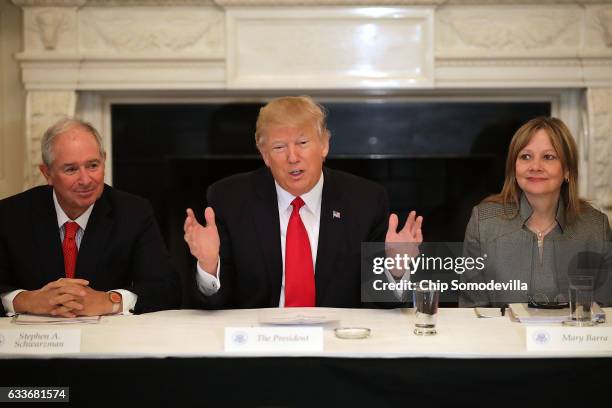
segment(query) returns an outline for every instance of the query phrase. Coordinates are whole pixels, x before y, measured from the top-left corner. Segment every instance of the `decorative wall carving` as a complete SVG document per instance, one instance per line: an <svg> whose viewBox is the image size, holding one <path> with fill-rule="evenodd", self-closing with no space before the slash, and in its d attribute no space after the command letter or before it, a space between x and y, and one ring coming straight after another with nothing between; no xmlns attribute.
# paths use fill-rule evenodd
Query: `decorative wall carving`
<svg viewBox="0 0 612 408"><path fill-rule="evenodd" d="M36 14L35 20L41 40L46 50L54 50L56 47L58 42L58 38L61 31L66 31L67 25L66 14L56 10L46 10Z"/></svg>
<svg viewBox="0 0 612 408"><path fill-rule="evenodd" d="M523 6L509 7L502 6L478 7L453 8L445 7L438 10L436 14L437 30L437 53L442 54L459 50L463 52L477 51L495 55L520 52L527 53L545 50L559 51L563 54L577 50L580 45L581 33L581 9L577 7L527 7Z"/></svg>
<svg viewBox="0 0 612 408"><path fill-rule="evenodd" d="M585 7L585 34L584 47L587 55L596 54L611 56L612 54L612 6L593 5Z"/></svg>
<svg viewBox="0 0 612 408"><path fill-rule="evenodd" d="M597 18L597 22L598 22L601 29L604 42L607 47L612 47L612 7L606 8L600 8L596 14Z"/></svg>
<svg viewBox="0 0 612 408"><path fill-rule="evenodd" d="M603 209L607 211L610 217L612 214L612 163L609 158L612 154L612 88L592 88L587 91L588 106L589 128L591 144L589 150L590 163L589 168L590 172L589 193Z"/></svg>
<svg viewBox="0 0 612 408"><path fill-rule="evenodd" d="M44 178L40 173L38 167L41 162L41 138L44 132L48 127L61 118L67 116L74 116L76 105L76 92L64 91L35 91L28 92L26 102L26 131L27 165L24 176L24 188L30 188L30 187L46 183Z"/></svg>
<svg viewBox="0 0 612 408"><path fill-rule="evenodd" d="M612 6L605 6L595 5L586 8L585 29L585 48L592 50L604 50L609 56L612 49Z"/></svg>
<svg viewBox="0 0 612 408"><path fill-rule="evenodd" d="M155 10L144 10L133 8L109 9L95 8L85 10L80 14L81 30L81 47L83 52L142 53L197 53L198 57L222 57L224 53L224 13L211 9L202 9L180 8L176 9L162 8Z"/></svg>
<svg viewBox="0 0 612 408"><path fill-rule="evenodd" d="M77 48L77 33L76 8L60 7L48 8L24 9L24 15L25 37L25 51L30 52L49 51L76 52Z"/></svg>

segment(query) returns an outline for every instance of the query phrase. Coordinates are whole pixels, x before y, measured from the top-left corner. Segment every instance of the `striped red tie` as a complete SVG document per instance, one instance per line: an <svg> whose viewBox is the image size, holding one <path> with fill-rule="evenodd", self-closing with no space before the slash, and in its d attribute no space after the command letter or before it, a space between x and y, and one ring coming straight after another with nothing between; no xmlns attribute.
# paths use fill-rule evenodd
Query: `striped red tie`
<svg viewBox="0 0 612 408"><path fill-rule="evenodd" d="M73 278L75 274L77 256L78 254L78 250L76 240L76 234L80 226L75 222L66 222L64 225L65 230L64 239L62 245L64 260L65 272L66 278Z"/></svg>
<svg viewBox="0 0 612 408"><path fill-rule="evenodd" d="M309 238L307 232L299 214L299 210L305 204L300 197L296 197L291 204L293 208L289 221L287 229L285 255L285 307L311 307L315 306L315 286L313 262Z"/></svg>

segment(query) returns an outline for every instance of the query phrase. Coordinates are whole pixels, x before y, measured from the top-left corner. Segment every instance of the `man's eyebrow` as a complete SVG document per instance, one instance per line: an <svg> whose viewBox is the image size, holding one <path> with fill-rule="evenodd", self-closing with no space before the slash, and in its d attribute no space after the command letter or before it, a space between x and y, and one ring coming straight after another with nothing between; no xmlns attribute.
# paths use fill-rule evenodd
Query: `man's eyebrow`
<svg viewBox="0 0 612 408"><path fill-rule="evenodd" d="M79 164L75 162L71 162L69 163L65 163L60 166L63 168L78 166ZM88 164L95 163L100 163L101 161L100 159L96 158L94 159L88 160L84 163Z"/></svg>

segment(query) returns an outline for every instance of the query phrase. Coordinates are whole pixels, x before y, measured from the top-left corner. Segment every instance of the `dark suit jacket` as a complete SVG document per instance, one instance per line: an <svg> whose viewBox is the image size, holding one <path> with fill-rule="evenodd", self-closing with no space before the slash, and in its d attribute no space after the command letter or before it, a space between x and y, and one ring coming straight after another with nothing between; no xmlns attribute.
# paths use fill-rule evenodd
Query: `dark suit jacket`
<svg viewBox="0 0 612 408"><path fill-rule="evenodd" d="M138 296L134 312L139 313L180 307L180 285L177 271L167 252L149 203L142 198L105 186L103 194L93 207L78 253L75 277L89 280L91 287L96 290L127 289ZM40 186L0 201L0 294L17 289L36 290L50 282L65 276L62 249L52 194L52 187Z"/></svg>
<svg viewBox="0 0 612 408"><path fill-rule="evenodd" d="M250 308L277 307L279 302L283 271L278 208L274 179L267 167L252 172L231 176L210 186L207 197L208 203L215 211L221 242L221 288L212 297L197 293L198 306L205 308ZM320 227L315 274L316 306L331 307L361 307L361 295L360 251L362 242L384 242L388 221L388 202L386 191L380 186L372 182L346 173L325 168L322 195ZM333 216L333 210L340 214L339 218Z"/></svg>

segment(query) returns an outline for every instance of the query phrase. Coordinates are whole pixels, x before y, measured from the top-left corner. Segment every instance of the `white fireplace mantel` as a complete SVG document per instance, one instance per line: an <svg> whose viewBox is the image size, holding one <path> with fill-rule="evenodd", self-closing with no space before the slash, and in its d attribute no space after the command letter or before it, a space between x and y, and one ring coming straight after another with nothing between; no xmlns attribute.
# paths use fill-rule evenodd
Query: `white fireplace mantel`
<svg viewBox="0 0 612 408"><path fill-rule="evenodd" d="M585 96L578 99L568 119L579 134L583 193L611 214L612 210L612 167L608 159L612 152L612 1L604 0L164 0L12 0L23 9L24 49L18 56L27 97L26 139L29 164L25 185L38 184L39 140L43 130L58 116L71 115L86 108L90 117L101 117L103 105L95 102L95 95L116 91L126 92L169 91L176 93L211 92L239 92L326 91L416 93L464 92L521 90L525 95L540 90L576 90Z"/></svg>

